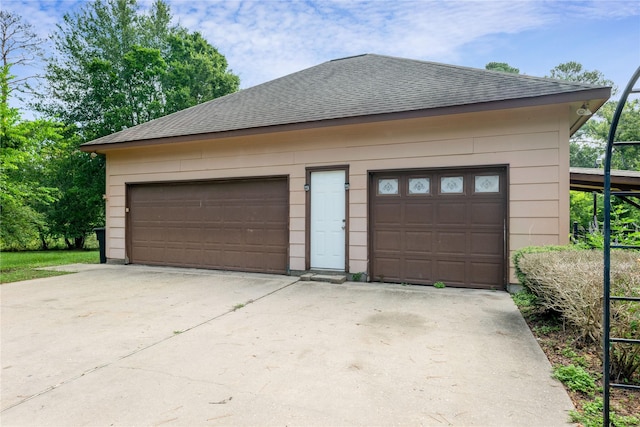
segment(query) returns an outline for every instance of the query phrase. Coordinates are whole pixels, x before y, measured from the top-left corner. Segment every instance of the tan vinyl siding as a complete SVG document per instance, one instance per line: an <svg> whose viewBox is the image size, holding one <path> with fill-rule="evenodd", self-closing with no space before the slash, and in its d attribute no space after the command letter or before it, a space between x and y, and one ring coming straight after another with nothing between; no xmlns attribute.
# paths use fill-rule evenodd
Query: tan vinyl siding
<svg viewBox="0 0 640 427"><path fill-rule="evenodd" d="M349 271L354 272L368 272L368 220L367 193L368 173L375 170L417 168L443 168L490 165L508 165L509 187L509 248L511 252L528 244L567 244L569 231L568 105L518 109L312 129L215 140L107 150L107 257L116 260L125 259L125 183L200 180L223 178L288 175L290 184L290 207L289 266L291 270L305 270L305 176L307 167L338 165L349 165Z"/></svg>

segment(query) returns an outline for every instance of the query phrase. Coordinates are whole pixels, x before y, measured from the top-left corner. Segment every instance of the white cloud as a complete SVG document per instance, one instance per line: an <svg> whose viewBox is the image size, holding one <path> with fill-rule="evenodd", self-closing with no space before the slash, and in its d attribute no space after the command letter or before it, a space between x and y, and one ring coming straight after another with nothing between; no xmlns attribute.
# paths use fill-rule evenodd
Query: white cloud
<svg viewBox="0 0 640 427"><path fill-rule="evenodd" d="M631 16L636 16L640 14L640 2L636 1L622 0L615 0L605 1L599 0L579 1L561 0L563 1L549 2L549 8L553 2L558 11L565 15L576 14L586 20L597 20L623 18Z"/></svg>
<svg viewBox="0 0 640 427"><path fill-rule="evenodd" d="M563 28L568 20L583 22L592 36L604 20L617 20L640 15L640 1L511 0L473 1L397 0L393 1L329 0L167 0L176 22L192 31L198 31L226 57L232 70L240 75L242 87L249 87L332 59L365 53L374 53L472 66L470 57L475 55L478 62L484 59L509 62L508 52L533 51L533 46L513 46L511 39L526 34L542 34L551 29ZM34 25L42 36L50 34L65 12L80 10L87 0L3 0L3 7L17 12ZM539 71L520 62L515 62L524 72ZM570 61L572 50L554 52ZM153 0L138 0L143 9L148 8ZM544 64L543 71L552 68L555 64ZM547 58L539 57L531 60L538 63Z"/></svg>
<svg viewBox="0 0 640 427"><path fill-rule="evenodd" d="M191 30L198 30L227 57L233 68L241 74L244 88L330 59L364 53L376 53L440 61L455 59L459 48L480 37L498 33L515 33L541 26L550 19L541 2L533 1L448 2L432 1L329 1L309 2L287 1L209 1L199 0L184 2L170 1L176 19Z"/></svg>

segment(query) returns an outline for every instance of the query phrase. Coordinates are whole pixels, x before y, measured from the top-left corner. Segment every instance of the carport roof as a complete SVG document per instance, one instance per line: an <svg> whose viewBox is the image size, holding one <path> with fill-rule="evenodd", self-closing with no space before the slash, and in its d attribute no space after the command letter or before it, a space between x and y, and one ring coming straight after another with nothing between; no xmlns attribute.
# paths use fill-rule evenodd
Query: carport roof
<svg viewBox="0 0 640 427"><path fill-rule="evenodd" d="M92 141L83 145L83 151L93 151L132 145L151 144L259 133L307 127L315 127L460 113L562 103L572 104L571 132L575 132L589 117L576 115L574 111L587 101L592 112L596 110L610 97L610 88L572 82L371 54L365 54L331 61L216 99Z"/></svg>
<svg viewBox="0 0 640 427"><path fill-rule="evenodd" d="M604 185L604 170L597 168L582 168L572 167L570 170L570 190L591 192L593 191L602 192ZM640 191L640 171L618 170L611 170L611 189L617 191Z"/></svg>

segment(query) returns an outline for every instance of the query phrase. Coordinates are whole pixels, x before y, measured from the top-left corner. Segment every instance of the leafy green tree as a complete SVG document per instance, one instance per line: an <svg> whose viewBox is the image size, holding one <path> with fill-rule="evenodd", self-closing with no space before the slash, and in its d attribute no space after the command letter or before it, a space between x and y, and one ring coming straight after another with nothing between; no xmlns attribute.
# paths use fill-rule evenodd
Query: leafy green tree
<svg viewBox="0 0 640 427"><path fill-rule="evenodd" d="M618 101L607 101L594 115L574 136L570 142L570 164L574 167L599 167L605 152L609 132ZM625 105L619 123L616 135L616 141L640 141L640 100L634 99L628 101ZM615 147L612 158L612 168L616 169L640 171L640 147L631 145L620 145Z"/></svg>
<svg viewBox="0 0 640 427"><path fill-rule="evenodd" d="M143 46L160 50L161 52L166 53L167 44L166 42L168 34L172 34L181 27L175 26L171 26L170 23L172 17L168 4L163 1L156 1L148 15L137 16L141 23L141 27L145 30L142 36L143 40L141 44Z"/></svg>
<svg viewBox="0 0 640 427"><path fill-rule="evenodd" d="M64 122L77 124L82 140L86 141L115 132L235 91L239 88L239 78L228 70L226 59L197 33L189 34L184 28L170 26L171 17L168 5L163 0L156 0L147 14L141 13L136 0L96 0L83 6L78 13L64 15L64 22L53 36L56 54L48 63L46 76L50 92L43 96L38 108L52 116L61 118Z"/></svg>
<svg viewBox="0 0 640 427"><path fill-rule="evenodd" d="M582 132L582 136L594 141L600 141L600 145L599 156L604 152L609 132L615 111L618 105L618 101L609 101L600 108L593 119L589 120L583 127ZM640 141L640 101L638 98L627 101L622 111L616 134L616 141ZM621 145L615 147L612 157L612 168L616 169L640 171L640 147L631 145L625 146ZM585 150L584 146L580 149Z"/></svg>
<svg viewBox="0 0 640 427"><path fill-rule="evenodd" d="M592 192L570 191L570 216L571 224L577 222L580 228L581 233L591 231L595 231L594 218L594 196ZM597 223L601 223L602 219L602 213L603 199L602 195L598 194L595 196L596 204L596 211Z"/></svg>
<svg viewBox="0 0 640 427"><path fill-rule="evenodd" d="M42 41L36 37L28 23L24 22L20 16L4 11L0 11L0 53L2 60L0 72L0 246L4 248L24 248L40 236L40 231L46 228L43 216L34 206L53 203L57 195L56 189L47 186L43 177L43 162L50 154L47 149L51 142L59 138L56 125L46 120L24 121L21 117L19 110L10 106L9 102L13 94L24 92L29 78L16 78L11 72L13 67L26 65L40 54L40 45Z"/></svg>
<svg viewBox="0 0 640 427"><path fill-rule="evenodd" d="M517 74L521 73L519 69L511 66L507 63L501 62L490 62L485 65L485 69L489 70L505 72L510 73Z"/></svg>
<svg viewBox="0 0 640 427"><path fill-rule="evenodd" d="M50 205L55 202L59 194L57 188L49 186L46 179L47 171L45 166L55 154L51 149L56 147L60 139L59 126L52 122L45 120L24 121L20 119L19 111L2 104L0 108L5 124L0 131L2 146L0 150L0 207L0 246L7 248L23 248L29 246L33 241L40 239L46 247L44 239L48 229L44 216L39 208Z"/></svg>
<svg viewBox="0 0 640 427"><path fill-rule="evenodd" d="M16 176L28 161L26 153L14 147L23 146L24 130L19 123L20 118L17 109L8 107L5 101L0 106L0 112L3 124L0 130L0 140L2 144L0 151L0 202L0 243L3 248L25 246L29 241L37 237L37 231L36 224L41 223L41 218L36 211L29 206L28 202L33 193L33 184L18 180ZM4 70L1 85L6 90L6 72Z"/></svg>
<svg viewBox="0 0 640 427"><path fill-rule="evenodd" d="M227 71L228 65L225 57L212 46L197 32L190 34L181 29L170 36L168 40L170 48L167 60L168 68L163 80L163 84L166 89L166 110L172 112L181 110L205 101L222 96L237 90L239 85L239 80L237 76Z"/></svg>
<svg viewBox="0 0 640 427"><path fill-rule="evenodd" d="M594 168L600 167L604 151L604 147L601 141L577 141L572 139L570 142L570 163L571 167Z"/></svg>
<svg viewBox="0 0 640 427"><path fill-rule="evenodd" d="M77 150L78 141L70 130L55 122L41 119L11 123L11 136L20 139L20 149L6 147L2 149L0 156L3 166L0 184L2 247L23 248L32 246L38 240L42 249L48 249L51 239L63 238L68 248L80 249L84 246L85 236L95 227L104 224L104 202L101 197L104 190L104 159L100 157L94 158Z"/></svg>
<svg viewBox="0 0 640 427"><path fill-rule="evenodd" d="M85 4L75 13L66 14L53 37L55 53L48 61L46 75L48 90L41 97L36 107L51 117L59 118L75 132L67 135L69 143L66 154L51 163L49 176L53 185L60 190L60 200L43 210L53 235L63 236L69 247L81 247L84 243L84 236L104 220L105 167L103 157L93 158L76 150L81 143L122 130L223 95L236 91L240 80L229 69L225 58L198 33L191 34L183 28L171 25L171 15L168 5L162 0L156 0L148 12L142 13L136 0L95 0Z"/></svg>
<svg viewBox="0 0 640 427"><path fill-rule="evenodd" d="M50 236L63 238L69 249L80 249L84 247L86 237L95 227L104 226L104 202L103 197L105 185L105 160L101 155L93 158L89 155L73 148L77 144L71 144L68 151L49 165L48 178L51 185L59 190L59 198L56 202L43 207L44 216L49 227Z"/></svg>
<svg viewBox="0 0 640 427"><path fill-rule="evenodd" d="M43 96L38 108L54 117L60 117L64 122L77 124L83 140L89 140L131 127L160 115L153 110L161 100L158 71L164 68L159 52L141 46L143 39L149 39L145 27L150 26L151 17L143 21L138 14L137 5L134 0L97 0L84 6L75 14L66 14L53 37L56 54L48 60L46 76L49 91ZM143 82L142 76L148 77ZM152 9L157 7L157 1Z"/></svg>
<svg viewBox="0 0 640 427"><path fill-rule="evenodd" d="M552 69L548 77L561 80L565 80L601 86L614 86L612 81L605 78L603 73L597 70L588 70L584 69L582 64L574 61L570 61L565 63L560 64Z"/></svg>

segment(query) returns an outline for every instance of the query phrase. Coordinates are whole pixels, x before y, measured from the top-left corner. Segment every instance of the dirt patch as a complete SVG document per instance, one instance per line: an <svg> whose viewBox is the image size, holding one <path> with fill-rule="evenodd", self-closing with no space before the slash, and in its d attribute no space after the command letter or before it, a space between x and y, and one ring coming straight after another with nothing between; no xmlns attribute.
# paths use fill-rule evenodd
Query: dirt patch
<svg viewBox="0 0 640 427"><path fill-rule="evenodd" d="M596 381L597 390L594 397L602 396L602 389L603 383L602 378L603 366L599 355L602 349L595 345L580 340L578 332L565 325L558 316L538 308L520 307L526 321L552 366L561 365L566 366L580 364ZM634 391L618 389L611 389L610 398L611 409L621 416L633 416L637 417L640 412L640 393ZM574 405L578 411L582 411L585 404L593 402L594 398L581 392L577 392L565 387Z"/></svg>

